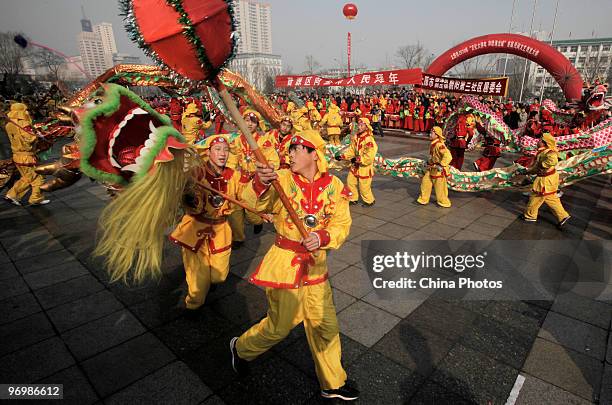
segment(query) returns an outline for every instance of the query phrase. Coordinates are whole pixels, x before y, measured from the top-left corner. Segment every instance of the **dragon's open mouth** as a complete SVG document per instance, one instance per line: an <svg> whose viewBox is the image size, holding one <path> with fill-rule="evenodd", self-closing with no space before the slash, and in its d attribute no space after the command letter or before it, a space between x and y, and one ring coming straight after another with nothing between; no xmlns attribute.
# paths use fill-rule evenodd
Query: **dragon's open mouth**
<svg viewBox="0 0 612 405"><path fill-rule="evenodd" d="M589 108L592 110L596 110L605 107L604 102L605 97L605 93L601 92L597 92L592 94L588 101Z"/></svg>

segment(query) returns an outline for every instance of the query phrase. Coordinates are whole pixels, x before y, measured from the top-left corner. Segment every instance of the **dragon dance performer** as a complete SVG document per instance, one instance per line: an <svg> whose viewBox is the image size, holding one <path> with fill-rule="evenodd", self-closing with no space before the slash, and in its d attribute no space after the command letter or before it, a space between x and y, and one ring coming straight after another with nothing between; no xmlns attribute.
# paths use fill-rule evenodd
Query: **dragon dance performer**
<svg viewBox="0 0 612 405"><path fill-rule="evenodd" d="M527 222L536 222L539 209L545 202L558 220L557 226L561 229L571 217L563 207L557 194L559 185L559 175L556 171L556 166L558 162L558 152L555 139L550 133L544 133L541 139L538 143L538 150L534 164L525 172L528 174L536 174L537 176L532 186L532 192L524 214L520 217Z"/></svg>
<svg viewBox="0 0 612 405"><path fill-rule="evenodd" d="M372 179L374 175L374 160L378 149L369 120L366 118L359 118L357 125L358 125L357 134L351 138L351 142L348 148L343 154L336 156L336 160L349 160L352 164L347 179L347 185L352 194L350 204L357 204L360 194L365 207L369 207L375 205L375 198L372 192L371 187Z"/></svg>
<svg viewBox="0 0 612 405"><path fill-rule="evenodd" d="M182 104L178 98L171 98L169 104L169 112L172 123L175 128L180 131L181 129L181 121L183 110Z"/></svg>
<svg viewBox="0 0 612 405"><path fill-rule="evenodd" d="M169 237L172 242L182 247L182 255L188 289L184 304L188 310L194 310L203 305L211 284L224 282L228 275L232 238L232 231L226 219L235 207L219 195L207 190L199 189L195 186L186 201L187 213ZM195 167L193 177L197 180L233 198L237 198L240 185L240 173L226 166L229 153L229 141L225 135L213 135L207 139L202 149L208 151L208 160L204 165Z"/></svg>
<svg viewBox="0 0 612 405"><path fill-rule="evenodd" d="M489 170L493 168L497 159L501 156L501 143L498 139L484 132L484 146L482 156L473 163L476 171L484 171Z"/></svg>
<svg viewBox="0 0 612 405"><path fill-rule="evenodd" d="M279 165L280 168L289 168L289 162L288 149L290 145L290 141L292 137L298 128L294 127L292 120L289 116L282 117L282 119L278 130L274 129L273 131L278 131L278 136L274 139L278 139L277 146L277 152L279 159L280 164Z"/></svg>
<svg viewBox="0 0 612 405"><path fill-rule="evenodd" d="M230 154L227 165L231 168L239 169L241 173L239 195L241 195L245 187L255 174L255 159L245 136L241 135L230 144ZM276 151L277 146L277 142L273 135L269 132L265 134L262 132L265 128L261 115L256 111L248 109L242 112L248 127L269 163L276 169L278 169L280 162L278 155ZM232 236L234 248L239 248L243 243L245 239L244 223L245 215L248 221L254 225L254 233L259 234L262 230L263 226L263 222L261 218L243 209L237 209L232 212L229 218L230 225L232 229Z"/></svg>
<svg viewBox="0 0 612 405"><path fill-rule="evenodd" d="M444 143L445 139L441 128L436 126L431 129L430 135L432 140L430 148L430 156L427 169L421 183L420 194L416 202L422 205L427 205L430 199L432 187L433 186L436 196L438 206L445 208L451 208L451 202L448 197L447 178L449 175L449 165L452 159L452 155Z"/></svg>
<svg viewBox="0 0 612 405"><path fill-rule="evenodd" d="M290 153L291 169L275 171L258 163L256 177L242 195L246 202L254 205L256 210L274 213L274 223L277 233L276 240L249 281L254 284L265 287L269 308L266 317L241 335L231 340L232 366L237 373L244 375L248 372L248 362L253 360L284 339L294 327L303 322L306 335L314 362L323 397L355 400L359 393L346 385L346 373L341 364L341 347L338 324L329 281L326 259L326 250L339 248L349 234L351 219L348 204L349 191L338 178L328 173L325 157L325 142L316 130L299 131L291 140ZM277 178L284 190L293 190L292 200L296 202L296 211L310 231L309 237L303 239L270 183Z"/></svg>
<svg viewBox="0 0 612 405"><path fill-rule="evenodd" d="M328 112L324 116L320 122L320 127L327 126L327 132L329 139L329 143L336 146L340 145L340 136L343 124L343 120L339 113L340 111L339 107L334 104L330 104Z"/></svg>
<svg viewBox="0 0 612 405"><path fill-rule="evenodd" d="M452 138L448 145L452 156L452 160L450 165L461 171L463 165L465 152L474 134L474 116L471 114L462 114L458 116L456 132L454 138Z"/></svg>
<svg viewBox="0 0 612 405"><path fill-rule="evenodd" d="M200 131L204 131L212 126L212 121L204 121L198 116L201 110L198 107L196 103L189 103L187 106L182 116L182 133L188 144L192 145L201 138Z"/></svg>
<svg viewBox="0 0 612 405"><path fill-rule="evenodd" d="M6 194L5 199L15 205L21 206L21 200L31 187L31 194L28 201L30 205L41 205L48 204L51 200L45 199L41 191L41 187L44 183L44 178L35 172L35 167L37 163L36 150L36 144L38 137L32 133L32 120L27 110L27 106L22 103L15 103L11 105L9 113L7 115L10 121L6 125L6 132L10 142L14 162L21 177Z"/></svg>

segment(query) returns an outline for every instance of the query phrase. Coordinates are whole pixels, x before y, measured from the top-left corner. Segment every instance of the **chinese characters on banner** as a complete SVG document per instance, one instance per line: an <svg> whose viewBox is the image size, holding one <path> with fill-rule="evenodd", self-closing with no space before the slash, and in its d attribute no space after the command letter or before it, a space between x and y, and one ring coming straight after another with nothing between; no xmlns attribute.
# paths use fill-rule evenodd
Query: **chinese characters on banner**
<svg viewBox="0 0 612 405"><path fill-rule="evenodd" d="M327 78L323 78L315 75L307 76L281 75L275 77L275 87L306 87L353 86L372 86L397 85L420 84L422 81L422 70L418 69L409 69L375 72L371 72L360 74L346 78L335 79Z"/></svg>
<svg viewBox="0 0 612 405"><path fill-rule="evenodd" d="M432 90L446 92L452 92L479 95L502 96L507 96L508 77L485 79L465 79L442 77L424 73L422 82L419 87L426 90Z"/></svg>

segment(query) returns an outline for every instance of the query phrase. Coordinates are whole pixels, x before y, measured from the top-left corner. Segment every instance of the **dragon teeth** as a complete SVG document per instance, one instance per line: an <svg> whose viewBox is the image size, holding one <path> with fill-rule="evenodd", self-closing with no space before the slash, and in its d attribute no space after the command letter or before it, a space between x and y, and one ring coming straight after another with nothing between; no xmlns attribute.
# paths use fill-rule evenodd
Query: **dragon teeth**
<svg viewBox="0 0 612 405"><path fill-rule="evenodd" d="M148 112L139 107L131 111L132 114L137 115L144 115L148 114Z"/></svg>

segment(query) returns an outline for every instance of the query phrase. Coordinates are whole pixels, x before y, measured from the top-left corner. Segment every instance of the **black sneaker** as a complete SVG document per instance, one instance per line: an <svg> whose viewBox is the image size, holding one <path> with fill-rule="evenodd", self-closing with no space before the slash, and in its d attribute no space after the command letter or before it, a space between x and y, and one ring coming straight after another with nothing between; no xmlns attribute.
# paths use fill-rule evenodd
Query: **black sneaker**
<svg viewBox="0 0 612 405"><path fill-rule="evenodd" d="M254 234L258 234L262 232L263 228L263 224L257 224L259 225L254 225L253 229L254 233Z"/></svg>
<svg viewBox="0 0 612 405"><path fill-rule="evenodd" d="M524 214L520 214L519 216L519 220L520 219L526 222L528 222L534 223L538 220L534 219L530 219L526 217L525 216Z"/></svg>
<svg viewBox="0 0 612 405"><path fill-rule="evenodd" d="M358 203L357 199L356 201L349 201L349 205L357 205Z"/></svg>
<svg viewBox="0 0 612 405"><path fill-rule="evenodd" d="M241 377L243 377L249 374L249 370L248 363L244 360L239 357L235 346L238 339L238 337L233 337L230 341L230 349L232 357L232 367L235 372Z"/></svg>
<svg viewBox="0 0 612 405"><path fill-rule="evenodd" d="M349 387L345 383L345 385L337 389L321 390L321 396L328 399L337 398L341 399L345 401L352 401L358 399L359 395L359 390Z"/></svg>
<svg viewBox="0 0 612 405"><path fill-rule="evenodd" d="M568 216L559 222L557 226L560 229L564 228L563 227L571 217L571 216L568 215Z"/></svg>

